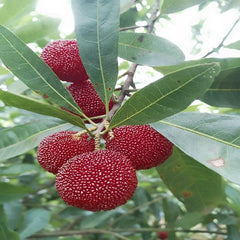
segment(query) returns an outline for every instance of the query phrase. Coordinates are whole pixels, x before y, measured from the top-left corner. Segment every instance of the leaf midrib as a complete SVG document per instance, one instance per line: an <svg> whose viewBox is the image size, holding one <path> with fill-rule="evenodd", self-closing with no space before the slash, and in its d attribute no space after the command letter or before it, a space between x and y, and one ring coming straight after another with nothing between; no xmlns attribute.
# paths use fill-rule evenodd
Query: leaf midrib
<svg viewBox="0 0 240 240"><path fill-rule="evenodd" d="M185 127L169 122L162 120L160 122L167 125L178 128L179 129L187 131L210 139L224 144L226 145L240 149L240 146L235 144L233 144L230 142L228 142L222 139L214 137L208 134L194 130L190 128ZM233 140L234 142L237 138Z"/></svg>

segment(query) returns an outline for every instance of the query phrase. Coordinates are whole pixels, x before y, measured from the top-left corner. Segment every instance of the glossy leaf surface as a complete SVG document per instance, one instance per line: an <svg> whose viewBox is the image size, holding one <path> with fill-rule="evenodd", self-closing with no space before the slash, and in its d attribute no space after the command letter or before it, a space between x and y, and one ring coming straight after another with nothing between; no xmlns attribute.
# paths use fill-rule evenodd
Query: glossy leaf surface
<svg viewBox="0 0 240 240"><path fill-rule="evenodd" d="M124 32L120 32L119 37L119 56L129 61L144 65L153 66L163 66L172 65L183 62L185 57L182 51L174 44L166 39L158 37L154 35L142 33Z"/></svg>
<svg viewBox="0 0 240 240"><path fill-rule="evenodd" d="M236 183L240 184L240 174L239 176L240 163L239 159L240 153L240 117L232 115L211 114L203 113L180 113L150 125L166 137L184 152L202 164L216 172L225 178Z"/></svg>
<svg viewBox="0 0 240 240"><path fill-rule="evenodd" d="M120 109L115 114L110 124L111 128L122 125L131 125L144 124L158 121L183 110L195 99L202 95L209 87L212 83L219 70L219 65L214 63L215 64L206 64L188 68L170 74L157 81L152 83L140 90L130 97Z"/></svg>
<svg viewBox="0 0 240 240"><path fill-rule="evenodd" d="M75 30L77 39L79 46L80 56L88 74L96 90L106 106L108 106L108 102L112 94L117 80L118 68L117 55L118 57L118 34L119 22L120 0L95 0L90 2L87 0L80 1L76 0L72 0L72 5L75 21Z"/></svg>

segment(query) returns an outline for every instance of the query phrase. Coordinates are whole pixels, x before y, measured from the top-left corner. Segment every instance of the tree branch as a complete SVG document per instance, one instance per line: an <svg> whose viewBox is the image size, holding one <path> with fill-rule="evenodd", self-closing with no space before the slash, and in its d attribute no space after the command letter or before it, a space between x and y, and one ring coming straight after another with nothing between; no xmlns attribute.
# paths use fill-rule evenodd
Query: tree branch
<svg viewBox="0 0 240 240"><path fill-rule="evenodd" d="M240 16L233 24L229 31L227 33L223 38L222 40L217 47L213 49L202 57L203 58L205 58L214 53L219 51L224 45L224 43L231 33L240 20Z"/></svg>

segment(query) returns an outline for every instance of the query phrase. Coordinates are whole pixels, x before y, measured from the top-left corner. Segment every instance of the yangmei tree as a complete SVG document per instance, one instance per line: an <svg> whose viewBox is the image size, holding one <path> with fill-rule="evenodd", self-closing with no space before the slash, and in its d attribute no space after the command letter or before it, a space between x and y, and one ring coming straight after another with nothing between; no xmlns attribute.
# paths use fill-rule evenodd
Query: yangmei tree
<svg viewBox="0 0 240 240"><path fill-rule="evenodd" d="M11 1L0 1L0 69L1 79L0 99L4 117L0 123L0 240L39 239L69 240L86 239L194 239L239 239L240 203L239 177L240 163L240 93L240 58L214 58L210 56L223 48L239 49L239 41L226 45L226 40L239 23L240 18L236 19L225 36L216 43L216 47L195 60L186 60L182 50L174 43L160 36L158 27L161 20L171 21L171 16L191 7L198 7L201 12L213 1L195 1L151 0L147 1L127 0L71 0L75 26L74 33L64 39L57 29L60 21L34 13L36 0ZM234 9L239 12L239 3L232 1L214 1L222 12ZM157 79L146 79L143 84L137 80L147 66L155 74L162 75ZM98 191L95 187L86 193L78 188L80 177L88 189L93 185L105 190ZM146 167L145 160L156 155L162 159ZM95 192L103 195L100 208L95 200ZM88 180L77 172L88 168ZM87 199L83 205L76 204L75 199ZM209 113L199 111L198 106L206 106ZM60 49L66 56L59 53L59 49L51 46L60 43ZM165 142L170 150L165 155ZM76 192L71 193L74 180ZM51 136L57 136L49 146ZM108 209L108 199L114 204ZM45 53L46 45L51 47ZM104 179L98 176L107 174ZM59 141L62 136L67 140ZM102 111L96 111L100 105ZM68 48L72 43L74 48ZM160 136L161 141L155 141ZM57 181L55 188L55 173Z"/></svg>

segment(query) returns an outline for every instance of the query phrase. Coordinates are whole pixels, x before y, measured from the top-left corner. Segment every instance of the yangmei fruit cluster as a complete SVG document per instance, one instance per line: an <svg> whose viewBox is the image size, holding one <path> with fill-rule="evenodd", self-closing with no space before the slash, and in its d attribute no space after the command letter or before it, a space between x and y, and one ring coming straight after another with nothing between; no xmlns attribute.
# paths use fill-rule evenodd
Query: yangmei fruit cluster
<svg viewBox="0 0 240 240"><path fill-rule="evenodd" d="M110 210L126 203L133 195L137 187L137 183L136 170L147 169L160 165L172 154L173 144L149 125L138 125L134 126L126 126L118 127L103 136L106 148L102 150L97 147L96 141L85 132L63 131L54 133L44 138L40 143L38 148L37 157L39 163L45 170L56 175L56 187L61 197L67 204L83 209L93 211ZM99 116L105 114L105 107L91 83L88 77L79 55L76 40L59 40L47 45L44 49L41 57L63 81L73 81L67 88L77 103L85 114L90 117ZM110 101L109 108L114 104Z"/></svg>
<svg viewBox="0 0 240 240"><path fill-rule="evenodd" d="M106 114L105 106L92 84L85 69L80 57L79 52L77 41L73 39L69 39L65 40L57 40L50 43L46 45L42 52L40 56L45 63L49 66L62 81L71 82L67 89L70 93L84 114L89 118L94 117L101 116ZM109 109L111 109L113 105L112 98L109 103ZM99 119L92 120L97 123L103 119L99 118ZM63 109L67 111L67 109Z"/></svg>

